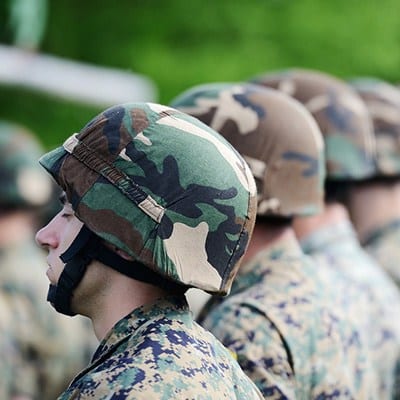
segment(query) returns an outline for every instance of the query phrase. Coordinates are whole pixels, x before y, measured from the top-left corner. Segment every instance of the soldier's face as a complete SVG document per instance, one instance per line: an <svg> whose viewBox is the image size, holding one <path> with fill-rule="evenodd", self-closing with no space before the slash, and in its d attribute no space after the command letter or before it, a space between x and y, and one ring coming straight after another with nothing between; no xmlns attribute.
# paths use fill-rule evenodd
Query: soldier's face
<svg viewBox="0 0 400 400"><path fill-rule="evenodd" d="M36 240L38 244L48 250L47 262L49 267L46 274L53 285L57 284L59 277L65 265L60 257L69 247L79 232L83 224L75 215L70 203L64 202L62 210L44 227L36 233Z"/></svg>

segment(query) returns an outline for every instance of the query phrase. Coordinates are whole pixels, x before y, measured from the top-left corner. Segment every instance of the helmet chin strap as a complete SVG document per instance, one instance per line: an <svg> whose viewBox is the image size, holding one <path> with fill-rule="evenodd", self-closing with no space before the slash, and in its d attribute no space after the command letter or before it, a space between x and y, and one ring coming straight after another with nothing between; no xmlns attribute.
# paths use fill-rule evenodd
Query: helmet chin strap
<svg viewBox="0 0 400 400"><path fill-rule="evenodd" d="M73 292L83 278L87 267L93 260L97 260L119 272L129 277L139 281L157 286L165 290L180 293L184 293L188 288L164 277L143 264L136 260L131 261L123 258L105 246L100 238L96 235L84 225L70 246L59 258L66 264L59 278L57 285L50 284L48 292L47 299L58 312L69 316L73 316L77 314L71 309L71 300L73 296Z"/></svg>
<svg viewBox="0 0 400 400"><path fill-rule="evenodd" d="M58 312L70 316L77 315L71 309L71 301L74 289L77 287L84 275L87 267L94 258L94 250L99 243L99 238L95 235L84 225L70 246L59 258L66 264L59 278L57 285L50 284L48 292L47 299Z"/></svg>

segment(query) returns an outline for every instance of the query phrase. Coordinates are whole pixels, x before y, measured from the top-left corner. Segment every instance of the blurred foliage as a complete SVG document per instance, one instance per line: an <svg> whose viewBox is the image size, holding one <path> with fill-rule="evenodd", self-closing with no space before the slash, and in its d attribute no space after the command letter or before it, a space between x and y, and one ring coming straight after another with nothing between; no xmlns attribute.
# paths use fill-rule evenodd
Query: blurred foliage
<svg viewBox="0 0 400 400"><path fill-rule="evenodd" d="M265 71L296 66L323 70L343 78L364 75L377 76L392 82L400 81L400 2L396 0L339 0L331 1L305 0L189 0L171 0L167 2L156 0L120 0L114 3L103 0L49 0L48 24L40 50L46 53L106 66L115 67L148 75L158 85L161 103L167 103L176 95L190 86L206 82L243 80ZM0 92L0 117L19 120L38 132L48 146L61 141L70 133L77 130L99 110L8 87Z"/></svg>
<svg viewBox="0 0 400 400"><path fill-rule="evenodd" d="M95 107L88 107L88 106L51 97L18 88L8 87L2 87L0 91L0 118L10 121L17 122L29 128L39 136L46 147L52 148L60 144L71 134L80 130L88 121L102 110Z"/></svg>
<svg viewBox="0 0 400 400"><path fill-rule="evenodd" d="M9 17L8 21L9 25L8 27L12 33L13 41L16 45L28 49L36 49L40 43L46 28L47 14L47 0L8 0L9 4Z"/></svg>

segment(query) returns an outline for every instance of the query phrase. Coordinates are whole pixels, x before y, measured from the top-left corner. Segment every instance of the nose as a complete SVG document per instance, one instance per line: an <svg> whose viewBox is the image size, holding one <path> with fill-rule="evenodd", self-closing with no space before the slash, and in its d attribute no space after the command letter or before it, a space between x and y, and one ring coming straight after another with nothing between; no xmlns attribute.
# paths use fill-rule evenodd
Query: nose
<svg viewBox="0 0 400 400"><path fill-rule="evenodd" d="M54 248L58 246L58 241L56 233L51 227L51 222L45 226L38 231L35 236L36 243L41 247L50 247Z"/></svg>

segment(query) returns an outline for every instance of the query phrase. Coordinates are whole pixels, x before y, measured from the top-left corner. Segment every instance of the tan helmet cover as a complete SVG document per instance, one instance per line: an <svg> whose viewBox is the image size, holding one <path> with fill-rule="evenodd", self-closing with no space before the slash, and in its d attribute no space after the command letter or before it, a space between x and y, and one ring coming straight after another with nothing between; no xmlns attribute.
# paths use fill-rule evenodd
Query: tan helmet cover
<svg viewBox="0 0 400 400"><path fill-rule="evenodd" d="M372 123L365 105L362 100L351 86L345 82L330 75L312 70L292 69L264 74L251 80L251 82L277 89L299 100L314 116L324 137L327 169L327 179L358 180L373 176L375 169L375 141L372 130Z"/></svg>
<svg viewBox="0 0 400 400"><path fill-rule="evenodd" d="M256 85L241 83L217 83L197 86L186 91L173 100L171 105L199 119L220 133L243 155L256 179L258 196L258 215L281 216L308 215L320 212L323 202L323 186L324 176L323 140L318 126L308 111L297 101L275 90L266 89Z"/></svg>
<svg viewBox="0 0 400 400"><path fill-rule="evenodd" d="M384 81L371 78L360 78L350 81L352 85L365 102L371 117L373 123L377 154L376 158L377 168L376 175L383 176L396 176L400 175L400 90L396 87Z"/></svg>

